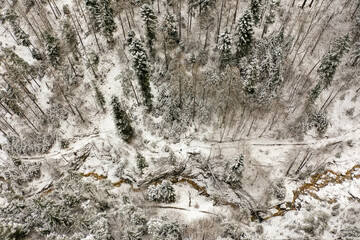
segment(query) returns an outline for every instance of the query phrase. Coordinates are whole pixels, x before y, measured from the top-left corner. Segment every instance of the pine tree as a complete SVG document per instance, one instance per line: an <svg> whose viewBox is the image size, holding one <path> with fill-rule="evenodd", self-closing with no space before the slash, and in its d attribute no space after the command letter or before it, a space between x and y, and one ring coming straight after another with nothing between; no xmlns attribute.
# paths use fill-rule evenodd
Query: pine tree
<svg viewBox="0 0 360 240"><path fill-rule="evenodd" d="M195 10L198 9L199 11L199 15L204 15L208 13L209 11L210 10L216 6L216 0L188 0L188 3L189 9Z"/></svg>
<svg viewBox="0 0 360 240"><path fill-rule="evenodd" d="M349 37L350 36L346 35L344 36L339 38L335 40L330 51L325 55L318 70L317 71L322 82L323 84L323 88L326 89L331 83L334 77L336 70L336 69L340 63L340 60L343 55L349 51Z"/></svg>
<svg viewBox="0 0 360 240"><path fill-rule="evenodd" d="M29 40L29 35L23 31L19 25L17 19L18 19L18 15L16 13L13 9L7 9L5 12L4 17L5 21L8 20L14 33L16 40L22 45L27 47L31 45L30 38Z"/></svg>
<svg viewBox="0 0 360 240"><path fill-rule="evenodd" d="M275 21L275 16L276 18L275 11L279 8L280 2L277 0L270 0L269 6L267 7L267 11L265 15L265 21L263 30L262 35L262 39L267 32L269 25L273 24Z"/></svg>
<svg viewBox="0 0 360 240"><path fill-rule="evenodd" d="M229 63L231 59L231 55L232 39L231 35L227 27L224 32L219 35L219 39L217 47L220 51L220 63L221 61L220 67L223 67L227 65L227 63Z"/></svg>
<svg viewBox="0 0 360 240"><path fill-rule="evenodd" d="M320 79L317 85L310 91L309 98L309 103L314 103L321 93L323 89L325 89L329 87L334 77L336 70L340 63L342 56L349 51L349 35L344 36L339 38L334 41L330 50L328 53L326 53L321 62L321 64L317 71Z"/></svg>
<svg viewBox="0 0 360 240"><path fill-rule="evenodd" d="M250 10L253 17L254 25L257 25L258 24L260 20L261 6L261 0L251 0Z"/></svg>
<svg viewBox="0 0 360 240"><path fill-rule="evenodd" d="M85 5L87 10L90 15L90 21L92 21L92 23L96 31L99 31L101 28L101 18L100 7L98 1L99 0L85 0Z"/></svg>
<svg viewBox="0 0 360 240"><path fill-rule="evenodd" d="M146 53L140 41L138 39L128 40L130 39L127 40L131 42L130 46L130 50L132 57L133 63L133 67L136 73L138 80L144 99L144 105L148 107L150 111L152 107L152 97L150 85L150 75L147 57Z"/></svg>
<svg viewBox="0 0 360 240"><path fill-rule="evenodd" d="M52 35L47 31L44 32L45 44L46 54L51 64L54 68L56 68L61 65L61 60L60 43L59 39Z"/></svg>
<svg viewBox="0 0 360 240"><path fill-rule="evenodd" d="M78 51L77 47L78 45L78 41L75 29L73 27L67 20L64 20L61 24L61 26L62 38L67 45L69 49L69 51L76 55L76 51Z"/></svg>
<svg viewBox="0 0 360 240"><path fill-rule="evenodd" d="M234 158L233 163L230 168L230 174L227 178L227 181L231 183L232 184L236 184L240 183L243 175L244 165L244 157L241 153Z"/></svg>
<svg viewBox="0 0 360 240"><path fill-rule="evenodd" d="M177 25L174 16L167 10L162 27L162 31L166 34L166 39L170 44L174 44L179 43L179 39Z"/></svg>
<svg viewBox="0 0 360 240"><path fill-rule="evenodd" d="M103 34L106 38L108 42L112 42L113 40L113 34L116 29L116 25L114 19L114 12L111 6L111 0L86 0L85 2L86 8L91 16L90 17L91 20L94 27L96 31L100 31L101 30Z"/></svg>
<svg viewBox="0 0 360 240"><path fill-rule="evenodd" d="M31 8L35 6L35 0L23 0L23 3L26 8L26 12L27 14L29 10L30 11Z"/></svg>
<svg viewBox="0 0 360 240"><path fill-rule="evenodd" d="M160 240L179 240L183 239L181 233L180 224L176 221L172 221L170 220L166 217L160 217L162 218L152 219L150 220L149 225L150 232L153 236L153 239Z"/></svg>
<svg viewBox="0 0 360 240"><path fill-rule="evenodd" d="M114 12L112 8L111 7L111 0L98 0L100 11L101 20L100 21L103 34L106 38L108 42L112 42L113 40L113 34L116 29L116 25L114 19Z"/></svg>
<svg viewBox="0 0 360 240"><path fill-rule="evenodd" d="M101 107L104 113L106 112L105 103L106 105L105 99L103 94L100 90L96 85L94 81L93 84L93 86L95 91L96 97L98 103Z"/></svg>
<svg viewBox="0 0 360 240"><path fill-rule="evenodd" d="M156 186L152 185L148 188L148 192L149 200L152 201L163 203L171 203L175 202L176 198L175 191L171 183L172 182L166 181L168 180L163 180L162 183Z"/></svg>
<svg viewBox="0 0 360 240"><path fill-rule="evenodd" d="M153 50L153 40L157 39L156 38L156 30L157 18L154 12L151 7L147 4L144 4L141 8L141 16L143 21L144 21L147 35L148 41L148 45L151 53Z"/></svg>
<svg viewBox="0 0 360 240"><path fill-rule="evenodd" d="M115 125L119 133L123 139L127 142L129 142L133 136L134 135L134 131L131 125L131 121L126 112L120 105L118 98L114 95L112 98L111 104L113 108L113 113L114 117Z"/></svg>
<svg viewBox="0 0 360 240"><path fill-rule="evenodd" d="M246 55L250 48L253 38L253 28L252 17L250 11L246 10L244 14L238 21L238 23L235 30L235 36L236 54L236 58L240 58Z"/></svg>
<svg viewBox="0 0 360 240"><path fill-rule="evenodd" d="M137 166L141 173L141 174L143 173L143 169L147 167L148 167L148 165L144 156L138 152L137 153L136 159L137 161Z"/></svg>

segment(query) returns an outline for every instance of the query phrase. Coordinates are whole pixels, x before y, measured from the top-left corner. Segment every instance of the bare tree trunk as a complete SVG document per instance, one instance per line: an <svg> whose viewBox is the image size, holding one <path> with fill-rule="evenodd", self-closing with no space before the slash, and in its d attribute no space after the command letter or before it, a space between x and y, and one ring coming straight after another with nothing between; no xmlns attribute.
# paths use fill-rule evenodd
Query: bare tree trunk
<svg viewBox="0 0 360 240"><path fill-rule="evenodd" d="M61 93L68 104L68 105L70 108L70 109L74 116L76 115L75 112L72 107L68 99L64 93L63 90L59 84L57 82L57 85Z"/></svg>
<svg viewBox="0 0 360 240"><path fill-rule="evenodd" d="M7 135L0 127L0 131L4 134L5 138Z"/></svg>
<svg viewBox="0 0 360 240"><path fill-rule="evenodd" d="M216 44L218 43L218 39L220 32L221 25L222 19L223 9L225 4L225 0L222 0L220 11L218 23L218 25L215 38L215 42Z"/></svg>
<svg viewBox="0 0 360 240"><path fill-rule="evenodd" d="M192 118L193 123L195 118L196 112L196 77L194 73L194 65L192 68L193 85L193 102L192 117Z"/></svg>
<svg viewBox="0 0 360 240"><path fill-rule="evenodd" d="M326 23L323 27L322 30L319 35L313 47L310 52L310 54L312 54L320 40L324 32L328 26L334 15L334 12L330 17Z"/></svg>
<svg viewBox="0 0 360 240"><path fill-rule="evenodd" d="M119 18L122 30L124 38L124 40L126 40L126 36L123 23L120 12L119 14Z"/></svg>
<svg viewBox="0 0 360 240"><path fill-rule="evenodd" d="M236 3L234 15L232 25L234 25L236 21L237 14L238 8L239 0L236 0Z"/></svg>
<svg viewBox="0 0 360 240"><path fill-rule="evenodd" d="M140 105L136 91L132 82L130 78L129 77L129 81L130 83L135 96L136 101L138 105L139 107Z"/></svg>
<svg viewBox="0 0 360 240"><path fill-rule="evenodd" d="M38 7L34 9L37 9L38 15L43 23L44 23L45 26L48 25L48 28L53 29L52 25L51 24L46 15L46 11L44 11L43 7L38 3L39 2L35 0L35 2L37 6ZM42 12L39 10L43 10ZM45 20L43 19L44 17L45 19Z"/></svg>
<svg viewBox="0 0 360 240"><path fill-rule="evenodd" d="M178 76L179 88L179 108L182 109L182 83L181 78L178 74L177 78Z"/></svg>
<svg viewBox="0 0 360 240"><path fill-rule="evenodd" d="M21 14L24 18L34 33L38 40L39 41L41 42L40 38L37 32L32 25L27 17L22 14Z"/></svg>
<svg viewBox="0 0 360 240"><path fill-rule="evenodd" d="M181 42L182 33L181 28L182 28L181 24L182 26L181 13L181 6L182 8L181 3L181 1L177 1L179 2L178 19L178 23L179 27L178 25L179 31L179 39Z"/></svg>
<svg viewBox="0 0 360 240"><path fill-rule="evenodd" d="M47 0L48 3L50 7L52 12L54 15L57 20L58 18L58 17L54 10L52 5L51 4L49 0Z"/></svg>
<svg viewBox="0 0 360 240"><path fill-rule="evenodd" d="M204 51L207 47L208 39L209 30L209 26L207 26L206 29L205 41L204 46Z"/></svg>
<svg viewBox="0 0 360 240"><path fill-rule="evenodd" d="M95 39L99 52L103 52L103 51L100 46L99 43L95 30L94 25L95 24L91 23L91 26Z"/></svg>
<svg viewBox="0 0 360 240"><path fill-rule="evenodd" d="M53 0L52 1L54 5L54 7L59 16L63 15L61 13L61 12L56 4L57 3Z"/></svg>
<svg viewBox="0 0 360 240"><path fill-rule="evenodd" d="M302 5L301 8L303 9L307 1L308 0L304 0Z"/></svg>
<svg viewBox="0 0 360 240"><path fill-rule="evenodd" d="M68 56L67 58L72 70L73 70L75 76L78 76L74 67L72 63L69 58Z"/></svg>
<svg viewBox="0 0 360 240"><path fill-rule="evenodd" d="M311 8L314 1L315 0L312 0L309 5L310 9Z"/></svg>
<svg viewBox="0 0 360 240"><path fill-rule="evenodd" d="M16 38L15 37L7 27L5 30L6 31L11 35L11 36L18 46L19 45L20 45Z"/></svg>
<svg viewBox="0 0 360 240"><path fill-rule="evenodd" d="M165 38L163 42L164 53L165 57L165 66L167 72L168 69L168 59L167 52L166 43L167 39Z"/></svg>
<svg viewBox="0 0 360 240"><path fill-rule="evenodd" d="M125 10L126 17L128 22L129 27L130 31L132 29L130 21L128 15L127 11Z"/></svg>
<svg viewBox="0 0 360 240"><path fill-rule="evenodd" d="M75 108L81 119L84 124L85 122L85 121L81 113L76 105L74 105Z"/></svg>
<svg viewBox="0 0 360 240"><path fill-rule="evenodd" d="M75 19L79 27L81 32L83 32L84 31L77 16L76 11L73 7L73 11L74 13Z"/></svg>
<svg viewBox="0 0 360 240"><path fill-rule="evenodd" d="M16 130L9 124L3 116L1 116L1 117L6 124L11 130L12 128L12 130L16 135L20 137L20 136Z"/></svg>
<svg viewBox="0 0 360 240"><path fill-rule="evenodd" d="M190 31L191 33L192 25L192 18L193 12L192 11L194 10L190 9Z"/></svg>
<svg viewBox="0 0 360 240"><path fill-rule="evenodd" d="M77 5L80 10L81 14L84 19L87 26L89 32L91 31L89 25L88 21L87 20L86 16L82 8L80 2L79 4L78 0L75 0L76 5ZM73 7L73 9L75 13L75 9Z"/></svg>
<svg viewBox="0 0 360 240"><path fill-rule="evenodd" d="M3 105L0 101L0 105L4 108L5 111L11 115L14 115Z"/></svg>

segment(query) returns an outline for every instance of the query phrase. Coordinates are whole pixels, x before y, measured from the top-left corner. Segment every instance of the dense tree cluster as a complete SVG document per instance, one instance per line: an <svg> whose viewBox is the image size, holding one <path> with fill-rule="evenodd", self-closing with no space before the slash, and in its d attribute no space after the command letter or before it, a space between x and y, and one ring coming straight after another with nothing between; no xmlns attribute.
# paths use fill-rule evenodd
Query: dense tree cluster
<svg viewBox="0 0 360 240"><path fill-rule="evenodd" d="M86 0L85 4L91 16L91 19L93 26L98 32L100 29L107 40L109 42L113 41L113 34L117 27L116 26L114 19L114 12L112 7L111 6L111 0Z"/></svg>
<svg viewBox="0 0 360 240"><path fill-rule="evenodd" d="M144 100L144 104L150 111L152 107L152 99L153 95L151 94L150 81L150 73L149 64L146 52L143 47L142 43L137 39L132 39L131 34L129 38L128 37L128 41L130 44L130 52L132 56L133 63L133 67L137 76L139 84L140 85Z"/></svg>

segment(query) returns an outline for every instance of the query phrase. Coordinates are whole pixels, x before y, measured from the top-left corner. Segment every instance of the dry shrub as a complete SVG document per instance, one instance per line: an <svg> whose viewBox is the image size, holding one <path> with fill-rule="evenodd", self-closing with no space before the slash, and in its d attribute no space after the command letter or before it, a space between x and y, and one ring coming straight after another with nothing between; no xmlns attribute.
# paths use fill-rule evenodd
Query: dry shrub
<svg viewBox="0 0 360 240"><path fill-rule="evenodd" d="M194 220L184 229L184 236L187 238L194 240L200 240L204 239L211 240L215 240L221 233L221 229L219 219L213 216L208 216L210 217L206 217Z"/></svg>

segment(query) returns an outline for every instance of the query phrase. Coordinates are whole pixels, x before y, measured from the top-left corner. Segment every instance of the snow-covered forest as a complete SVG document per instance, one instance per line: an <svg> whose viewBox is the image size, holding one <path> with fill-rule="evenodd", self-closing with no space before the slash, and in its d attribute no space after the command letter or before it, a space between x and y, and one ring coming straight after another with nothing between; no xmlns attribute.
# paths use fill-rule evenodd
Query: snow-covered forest
<svg viewBox="0 0 360 240"><path fill-rule="evenodd" d="M27 0L0 0L0 239L59 240L167 240L342 239L355 240L360 238L360 49L360 0Z"/></svg>

